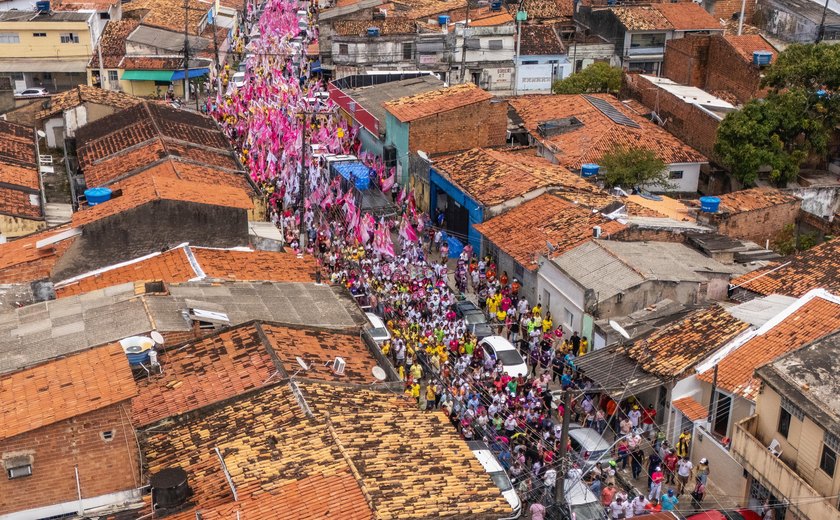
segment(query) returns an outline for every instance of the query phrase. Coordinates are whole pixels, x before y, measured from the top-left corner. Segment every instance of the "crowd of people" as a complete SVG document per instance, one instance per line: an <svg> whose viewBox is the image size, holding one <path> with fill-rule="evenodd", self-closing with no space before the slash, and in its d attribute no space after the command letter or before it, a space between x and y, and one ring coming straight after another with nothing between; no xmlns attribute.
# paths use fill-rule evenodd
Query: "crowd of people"
<svg viewBox="0 0 840 520"><path fill-rule="evenodd" d="M362 211L351 190L330 176L323 153L359 153L359 141L330 101L321 101L322 84L303 50L318 34L311 21L302 29L296 0L267 0L259 17L255 5L248 2L248 18L259 30L260 37L248 43L239 39L234 46L243 52L247 79L239 88L231 84L232 70L227 66L216 79L222 90L206 106L231 139L254 181L269 195L270 219L282 229L287 245L303 254L315 254L333 283L344 284L359 301L384 318L392 338L382 345L405 384L405 390L424 410L445 412L465 439L484 440L496 454L536 520L554 503L558 474L570 482L588 486L612 518L625 518L651 511L674 509L695 474L695 492L702 493L709 472L704 460L694 469L689 460L690 434L671 448L656 427L656 410L650 405L644 407L632 396L617 401L597 390L576 363L591 350L588 338L562 328L539 302L528 301L518 280L499 270L491 257L479 257L468 244L452 260L442 223L417 211L412 192L398 186L393 170L388 170L377 157L361 156L373 173L372 184L391 196L397 211L387 217ZM529 369L517 374L490 350L483 348L474 328L459 312L458 302L470 297L487 313L493 333L514 343ZM561 446L563 417L597 431L613 444L613 459L592 465L571 455L571 443ZM621 490L617 478L629 463L634 477L648 472L649 494L631 498ZM567 389L572 395L568 410L556 392Z"/></svg>

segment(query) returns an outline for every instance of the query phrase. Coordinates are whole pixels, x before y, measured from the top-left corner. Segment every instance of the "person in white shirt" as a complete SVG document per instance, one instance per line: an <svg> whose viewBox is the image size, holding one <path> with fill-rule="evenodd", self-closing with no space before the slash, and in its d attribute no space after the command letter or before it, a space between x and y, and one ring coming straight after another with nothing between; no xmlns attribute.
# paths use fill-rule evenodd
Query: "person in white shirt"
<svg viewBox="0 0 840 520"><path fill-rule="evenodd" d="M678 494L683 494L693 471L693 465L687 456L681 459L677 462Z"/></svg>
<svg viewBox="0 0 840 520"><path fill-rule="evenodd" d="M627 414L631 422L632 426L634 430L639 427L639 422L642 414L640 410L638 405L634 405L632 410Z"/></svg>
<svg viewBox="0 0 840 520"><path fill-rule="evenodd" d="M625 518L628 510L627 505L621 496L617 496L614 500L610 505L608 509L612 519L621 519Z"/></svg>
<svg viewBox="0 0 840 520"><path fill-rule="evenodd" d="M643 495L638 495L631 503L631 509L634 516L645 514L645 508L649 503L648 499Z"/></svg>
<svg viewBox="0 0 840 520"><path fill-rule="evenodd" d="M554 493L554 488L556 484L557 473L555 469L550 467L544 472L544 484L548 491L552 494Z"/></svg>

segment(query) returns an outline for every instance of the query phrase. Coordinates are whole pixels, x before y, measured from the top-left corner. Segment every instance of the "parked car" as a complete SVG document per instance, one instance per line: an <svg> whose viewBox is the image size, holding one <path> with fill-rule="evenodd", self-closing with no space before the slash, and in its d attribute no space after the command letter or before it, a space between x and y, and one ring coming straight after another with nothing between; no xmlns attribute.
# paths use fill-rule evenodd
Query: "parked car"
<svg viewBox="0 0 840 520"><path fill-rule="evenodd" d="M569 437L572 449L572 456L584 473L598 462L605 462L610 459L611 455L610 451L612 444L603 438L602 434L593 428L573 427L570 426L569 433Z"/></svg>
<svg viewBox="0 0 840 520"><path fill-rule="evenodd" d="M502 493L503 497L507 500L513 511L513 515L504 519L516 519L521 515L522 507L521 501L512 484L507 474L489 448L483 441L468 441L468 445L484 469L490 476L493 482L498 486Z"/></svg>
<svg viewBox="0 0 840 520"><path fill-rule="evenodd" d="M564 484L565 502L565 507L561 510L564 520L606 520L607 518L605 510L601 503L599 498L580 480L567 479Z"/></svg>
<svg viewBox="0 0 840 520"><path fill-rule="evenodd" d="M502 362L505 373L512 377L516 377L520 375L527 375L528 369L525 361L513 345L507 340L500 336L489 336L480 340L478 346L484 350L485 355L488 355Z"/></svg>
<svg viewBox="0 0 840 520"><path fill-rule="evenodd" d="M494 328L489 322L484 312L472 302L468 300L464 300L456 303L454 307L457 316L465 320L468 330L474 334L479 340L495 334Z"/></svg>
<svg viewBox="0 0 840 520"><path fill-rule="evenodd" d="M741 508L743 509L722 511L716 510L711 510L696 514L686 517L686 520L761 520L761 515L749 509Z"/></svg>
<svg viewBox="0 0 840 520"><path fill-rule="evenodd" d="M366 316L372 327L368 332L377 344L381 346L382 345L391 338L391 335L382 319L374 313L368 312L367 311Z"/></svg>
<svg viewBox="0 0 840 520"><path fill-rule="evenodd" d="M23 90L16 93L15 96L20 97L41 97L49 95L49 92L44 88L29 88L24 90Z"/></svg>

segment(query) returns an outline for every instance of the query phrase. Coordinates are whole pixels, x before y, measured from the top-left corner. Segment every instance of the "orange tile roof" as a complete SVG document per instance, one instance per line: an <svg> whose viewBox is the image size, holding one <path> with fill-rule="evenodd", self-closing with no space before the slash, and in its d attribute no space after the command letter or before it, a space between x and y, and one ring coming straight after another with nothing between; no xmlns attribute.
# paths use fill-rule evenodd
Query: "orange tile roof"
<svg viewBox="0 0 840 520"><path fill-rule="evenodd" d="M0 162L0 183L16 187L20 187L27 188L36 192L39 190L39 180L38 172L36 168L27 167Z"/></svg>
<svg viewBox="0 0 840 520"><path fill-rule="evenodd" d="M778 323L768 322L767 329L761 334L754 337L725 357L718 364L717 385L721 389L754 401L758 393L760 385L754 374L757 368L830 333L840 330L840 305L816 295ZM702 381L711 383L714 370L708 370L697 377Z"/></svg>
<svg viewBox="0 0 840 520"><path fill-rule="evenodd" d="M40 195L13 188L0 187L0 214L36 220L43 220L43 214L40 202Z"/></svg>
<svg viewBox="0 0 840 520"><path fill-rule="evenodd" d="M520 5L524 9L528 16L529 20L544 20L562 18L572 18L574 11L574 3L570 0L526 0L521 4L511 2L507 4L508 11L513 14L517 11Z"/></svg>
<svg viewBox="0 0 840 520"><path fill-rule="evenodd" d="M687 418L691 421L696 421L708 418L710 414L708 408L698 402L691 396L677 399L672 402L672 406L676 408Z"/></svg>
<svg viewBox="0 0 840 520"><path fill-rule="evenodd" d="M166 29L180 33L184 31L184 20L185 2L181 0L133 0L123 6L123 17L128 18L140 18L142 25ZM207 5L200 0L187 0L188 7L187 11L189 19L187 25L190 35L198 35L201 24L208 10ZM173 16L174 12L179 12L181 16Z"/></svg>
<svg viewBox="0 0 840 520"><path fill-rule="evenodd" d="M731 315L718 305L714 305L709 308L696 311L656 332L645 339L635 342L628 351L628 355L640 364L645 371L659 376L674 378L678 377L741 333L749 328L749 324L741 321Z"/></svg>
<svg viewBox="0 0 840 520"><path fill-rule="evenodd" d="M438 160L434 163L433 168L462 188L467 195L485 206L493 206L525 195L539 189L551 186L585 192L596 192L597 187L565 169L542 158L487 148L475 148L465 152Z"/></svg>
<svg viewBox="0 0 840 520"><path fill-rule="evenodd" d="M310 368L302 377L328 381L338 381L359 384L367 384L372 381L371 370L378 363L367 348L357 331L341 332L332 330L273 325L266 323L261 325L272 348L289 373L297 371L296 357L300 357L309 364ZM346 361L345 374L336 375L326 364L331 365L336 357L341 357Z"/></svg>
<svg viewBox="0 0 840 520"><path fill-rule="evenodd" d="M403 122L408 122L487 100L493 97L490 93L471 83L466 83L401 98L384 104L387 111Z"/></svg>
<svg viewBox="0 0 840 520"><path fill-rule="evenodd" d="M125 56L126 52L126 39L139 25L139 20L131 18L126 18L119 20L109 20L100 37L101 54L103 55L104 67L109 69L120 68L121 62ZM89 67L94 69L99 67L99 53L94 51Z"/></svg>
<svg viewBox="0 0 840 520"><path fill-rule="evenodd" d="M797 202L799 198L793 195L786 193L774 188L765 188L763 187L737 191L719 196L720 199L721 211L728 213L738 213L751 211L784 204L789 204Z"/></svg>
<svg viewBox="0 0 840 520"><path fill-rule="evenodd" d="M26 167L37 167L36 160L36 147L34 129L26 126L2 120L0 120L0 163L16 165Z"/></svg>
<svg viewBox="0 0 840 520"><path fill-rule="evenodd" d="M182 414L244 393L264 385L276 368L256 325L248 324L181 345L169 346L159 352L159 361L165 368L160 376L144 379L138 382L139 394L132 401L132 424L142 427L172 416Z"/></svg>
<svg viewBox="0 0 840 520"><path fill-rule="evenodd" d="M36 116L39 119L45 119L81 105L86 102L109 106L118 109L129 108L138 104L143 101L141 98L128 94L85 85L80 85L72 89L57 94L50 99L49 107L38 112ZM110 22L106 27L111 26Z"/></svg>
<svg viewBox="0 0 840 520"><path fill-rule="evenodd" d="M651 150L667 164L708 162L704 156L652 122L630 111L614 98L606 94L593 94L592 97L604 100L637 124L639 128L628 127L614 122L599 110L582 95L533 95L510 98L510 103L524 122L525 127L533 137L545 145L555 156L561 165L571 169L579 169L582 164L597 163L607 153L617 147ZM541 123L573 117L582 122L581 126L553 136L541 137L538 128Z"/></svg>
<svg viewBox="0 0 840 520"><path fill-rule="evenodd" d="M700 5L694 2L663 3L654 4L653 7L661 13L670 23L674 29L678 31L691 30L720 30L720 22L710 14Z"/></svg>
<svg viewBox="0 0 840 520"><path fill-rule="evenodd" d="M162 281L169 283L185 282L199 277L193 266L193 261L208 279L235 281L259 281L314 282L317 264L311 256L298 257L294 253L284 252L227 250L182 246L164 252L148 255L132 261L101 269L56 283L55 291L58 298L82 294L95 290L130 282Z"/></svg>
<svg viewBox="0 0 840 520"><path fill-rule="evenodd" d="M252 208L253 204L247 193L241 189L228 186L218 185L211 189L201 183L185 181L179 179L146 175L137 175L114 185L115 190L123 190L121 195L103 203L74 213L72 219L72 226L83 226L150 202L160 200L170 200L248 210Z"/></svg>
<svg viewBox="0 0 840 520"><path fill-rule="evenodd" d="M514 21L513 17L508 13L503 11L504 12L490 12L485 14L472 16L469 22L469 27L485 27L512 24Z"/></svg>
<svg viewBox="0 0 840 520"><path fill-rule="evenodd" d="M355 36L362 37L367 35L368 28L375 27L379 28L381 35L413 34L417 32L416 23L413 19L407 18L386 18L388 19L375 21L367 20L341 20L333 22L333 28L337 36Z"/></svg>
<svg viewBox="0 0 840 520"><path fill-rule="evenodd" d="M674 29L672 24L665 16L665 15L653 6L627 6L609 8L615 16L624 27L629 31L666 30Z"/></svg>
<svg viewBox="0 0 840 520"><path fill-rule="evenodd" d="M772 52L775 57L778 54L775 48L759 34L743 34L739 36L735 35L725 35L724 38L742 57L747 62L752 63L754 51L765 51Z"/></svg>
<svg viewBox="0 0 840 520"><path fill-rule="evenodd" d="M543 194L501 215L474 226L484 237L510 256L526 269L533 271L537 266L534 260L536 254L548 255L547 241L555 248L551 256L557 256L593 238L593 226L601 226L603 239L623 229L624 225L616 221L612 221L599 214L580 207L558 196L551 194Z"/></svg>
<svg viewBox="0 0 840 520"><path fill-rule="evenodd" d="M63 253L73 242L76 238L68 238L38 249L35 243L55 236L67 230L70 226L62 226L25 236L0 245L0 283L26 283L49 277L53 267Z"/></svg>
<svg viewBox="0 0 840 520"><path fill-rule="evenodd" d="M569 201L587 208L597 210L602 210L608 207L609 205L618 203L624 205L628 216L663 218L667 216L655 209L643 206L625 197L621 197L598 191L594 192L585 192L579 191L571 193L557 193L557 195Z"/></svg>
<svg viewBox="0 0 840 520"><path fill-rule="evenodd" d="M126 400L136 395L137 391L127 359L120 344L111 344L59 359L5 376L0 379L0 425L0 440L5 439L83 414Z"/></svg>
<svg viewBox="0 0 840 520"><path fill-rule="evenodd" d="M419 20L441 14L454 14L454 12L465 8L467 4L466 0L397 0L392 2L393 10L389 10L389 16L392 11L395 15L408 17L417 20Z"/></svg>
<svg viewBox="0 0 840 520"><path fill-rule="evenodd" d="M735 279L731 283L741 289L764 295L774 294L781 294L796 297L800 297L812 289L817 288L823 288L834 293L840 292L840 238L836 238L798 254L784 261L770 264L765 268L745 274Z"/></svg>

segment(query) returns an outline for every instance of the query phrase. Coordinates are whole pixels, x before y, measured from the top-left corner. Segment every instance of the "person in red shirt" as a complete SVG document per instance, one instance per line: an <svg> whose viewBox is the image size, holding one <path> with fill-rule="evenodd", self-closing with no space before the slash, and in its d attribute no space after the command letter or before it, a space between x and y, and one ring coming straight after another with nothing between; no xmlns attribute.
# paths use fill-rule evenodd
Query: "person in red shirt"
<svg viewBox="0 0 840 520"><path fill-rule="evenodd" d="M610 483L605 487L604 487L601 493L601 500L602 504L605 508L610 506L611 502L612 503L616 493L616 490L614 484Z"/></svg>
<svg viewBox="0 0 840 520"><path fill-rule="evenodd" d="M657 416L657 412L652 404L648 404L647 408L643 411L642 420L642 427L644 432L650 440L654 429L656 414Z"/></svg>
<svg viewBox="0 0 840 520"><path fill-rule="evenodd" d="M660 512L662 511L662 507L657 498L653 498L645 507L645 510L651 512L651 513Z"/></svg>
<svg viewBox="0 0 840 520"><path fill-rule="evenodd" d="M664 459L664 474L666 483L670 484L674 484L675 480L675 476L676 466L679 459L675 453L675 452L672 448L666 455Z"/></svg>

